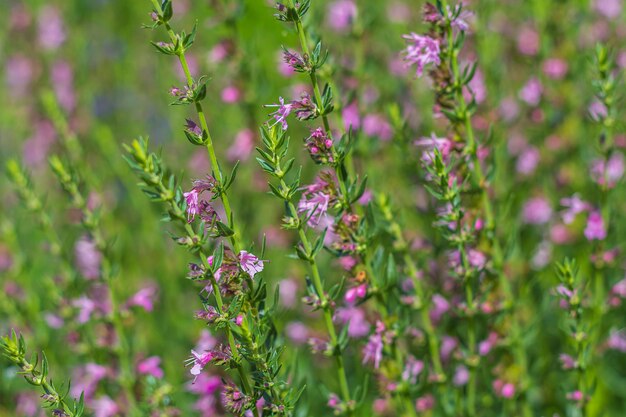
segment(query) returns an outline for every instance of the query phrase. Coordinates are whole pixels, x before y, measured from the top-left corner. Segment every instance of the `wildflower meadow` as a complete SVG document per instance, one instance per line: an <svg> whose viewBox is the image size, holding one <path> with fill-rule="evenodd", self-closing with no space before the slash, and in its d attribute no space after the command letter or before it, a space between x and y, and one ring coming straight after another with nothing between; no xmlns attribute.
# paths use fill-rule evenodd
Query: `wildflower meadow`
<svg viewBox="0 0 626 417"><path fill-rule="evenodd" d="M0 391L0 417L322 417L626 417L626 122L626 12L623 0L132 0L2 0L0 32Z"/></svg>

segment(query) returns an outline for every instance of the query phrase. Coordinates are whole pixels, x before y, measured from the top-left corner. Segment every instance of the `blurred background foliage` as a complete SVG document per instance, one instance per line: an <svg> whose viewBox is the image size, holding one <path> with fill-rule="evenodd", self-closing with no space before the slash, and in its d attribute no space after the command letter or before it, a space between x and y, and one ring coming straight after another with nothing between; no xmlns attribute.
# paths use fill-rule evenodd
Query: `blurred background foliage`
<svg viewBox="0 0 626 417"><path fill-rule="evenodd" d="M120 270L115 289L126 299L149 282L159 287L155 311L128 315L126 324L132 331L132 350L139 356L160 355L176 403L184 407L193 400L182 388L189 378L183 362L204 326L191 318L197 306L197 289L185 279L189 256L174 243L160 223L161 209L143 196L122 156L121 144L146 135L173 172L181 174L183 189L210 169L204 150L189 145L181 130L190 108L170 106L169 87L182 84L182 76L172 60L157 53L148 42L161 40L161 33L140 27L150 23L149 1L97 0L4 0L0 36L0 166L10 158L22 159L70 260L74 257L74 245L84 232L46 163L50 153L63 153L63 119L75 134L80 150L80 174L92 199L101 205L102 224ZM594 204L600 197L589 179L588 166L597 155L598 128L589 122L588 107L593 101L591 56L596 42L607 42L622 67L626 64L624 13L612 20L600 14L588 0L474 0L467 5L475 12L465 61L477 59L485 93L475 123L484 142L492 122L491 141L496 158L494 187L500 193L501 208L498 228L518 244L510 248L510 274L527 283L519 301L535 313L526 338L538 384L534 393L555 413L562 407L563 393L554 391L560 377L556 355L561 338L558 319L550 314L552 300L544 295L556 284L552 262L567 255L582 259L583 273L589 271L591 247L582 236L583 223L571 224L569 244L551 245L541 262L528 258L549 241L550 230L524 225L518 213L529 197L544 196L555 209L560 199L578 191ZM236 158L244 160L234 187L234 209L248 243L259 246L265 233L268 245L265 275L272 284L293 277L300 285L294 306L284 306L278 319L279 331L294 319L306 321L314 317L298 305L304 271L300 262L287 258L293 237L277 228L284 209L268 195L264 176L251 156L231 150L235 138L247 130L257 142L258 126L270 118L262 104L276 103L279 97L296 98L307 80L299 74L281 74L281 46L296 47L296 34L274 20L272 4L259 0L175 0L173 26L190 29L198 21L197 41L189 53L193 75L210 77L205 106L215 144L227 172ZM322 34L332 65L320 77L335 82L337 113L357 99L363 124L357 132L356 171L369 174L369 187L390 195L414 238L437 239L429 226L433 219L421 182L420 154L410 143L435 131L443 134L440 122L432 117L433 98L425 79L418 80L399 63L402 34L422 30L419 1L357 0L358 18L348 30L337 31L328 26L333 2L314 0L307 24L314 37ZM20 204L6 177L0 178L0 330L21 329L34 349L45 349L55 372L64 380L75 366L88 360L106 364L106 352L85 343L69 349L66 341L79 326L54 329L48 321L50 290L45 283L59 274L60 260L50 254L45 233L29 211ZM599 375L597 414L620 416L626 407L626 362L621 354L610 351ZM321 414L326 395L308 368L333 365L313 359L304 348L287 350L287 362L297 360L298 373L309 388L305 395ZM27 389L4 363L0 363L0 416L14 415L17 395ZM512 148L522 140L537 149L540 161L531 173L520 174ZM544 87L542 103L532 108L519 99L519 92L532 76L541 79ZM569 70L558 82L547 77L542 67L551 57L566 61ZM623 219L625 192L619 186L614 195L614 218ZM292 146L292 153L307 166L304 177L310 180L315 174L302 147ZM367 135L366 119L377 125L374 116L386 121L388 132ZM61 21L56 46L50 42L50 18ZM296 125L290 133L295 145L309 133ZM626 221L612 222L612 236L623 236ZM83 291L79 281L64 296L72 299ZM361 366L358 352L352 352L351 373ZM229 103L227 87L235 87L240 98ZM62 116L50 114L50 102L59 102ZM622 263L609 270L616 281L622 276ZM325 271L338 269L325 257ZM429 258L428 251L415 256ZM622 136L617 146L626 145ZM339 120L330 116L339 129Z"/></svg>

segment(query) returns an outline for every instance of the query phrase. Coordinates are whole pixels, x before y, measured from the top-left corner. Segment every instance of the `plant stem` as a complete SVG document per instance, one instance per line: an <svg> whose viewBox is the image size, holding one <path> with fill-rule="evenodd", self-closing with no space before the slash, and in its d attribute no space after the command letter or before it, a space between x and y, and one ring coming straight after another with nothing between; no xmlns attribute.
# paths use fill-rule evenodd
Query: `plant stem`
<svg viewBox="0 0 626 417"><path fill-rule="evenodd" d="M477 146L467 103L463 94L459 71L458 52L453 46L454 42L454 33L448 16L446 26L448 46L448 57L453 77L452 81L456 100L461 114L467 142L466 150L470 157L473 167L472 174L476 183L480 189L482 206L485 218L486 230L487 237L491 244L493 265L498 277L498 281L504 293L505 305L511 316L510 331L514 358L519 365L522 373L520 379L521 391L525 392L529 386L528 375L528 366L526 354L521 343L521 331L516 315L515 300L511 286L504 272L504 261L501 246L495 230L495 217L492 202L489 196L487 182L477 152ZM525 398L522 404L522 412L525 417L533 417L528 403ZM443 1L444 10L447 10L447 2Z"/></svg>

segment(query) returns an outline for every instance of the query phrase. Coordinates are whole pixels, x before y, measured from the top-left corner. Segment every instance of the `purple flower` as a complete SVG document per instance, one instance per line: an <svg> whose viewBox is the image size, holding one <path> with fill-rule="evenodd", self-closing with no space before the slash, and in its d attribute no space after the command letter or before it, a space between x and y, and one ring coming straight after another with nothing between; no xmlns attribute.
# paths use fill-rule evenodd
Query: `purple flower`
<svg viewBox="0 0 626 417"><path fill-rule="evenodd" d="M294 321L288 323L285 327L285 333L290 340L297 345L301 345L307 342L309 335L309 328L303 323L298 321Z"/></svg>
<svg viewBox="0 0 626 417"><path fill-rule="evenodd" d="M552 209L550 205L547 200L542 197L537 197L529 200L524 204L522 211L522 218L524 223L537 225L544 224L550 221L552 213Z"/></svg>
<svg viewBox="0 0 626 417"><path fill-rule="evenodd" d="M596 11L601 14L605 17L609 19L614 19L619 17L621 13L622 9L622 0L594 0L593 6Z"/></svg>
<svg viewBox="0 0 626 417"><path fill-rule="evenodd" d="M100 268L102 259L102 255L98 250L95 243L87 236L82 236L76 243L74 249L76 266L83 277L90 280L94 280L100 277Z"/></svg>
<svg viewBox="0 0 626 417"><path fill-rule="evenodd" d="M214 357L213 352L209 351L206 351L200 354L195 351L196 350L191 350L191 357L187 361L187 365L193 365L189 372L195 377L197 377L208 363L212 361Z"/></svg>
<svg viewBox="0 0 626 417"><path fill-rule="evenodd" d="M595 182L601 185L605 185L610 188L614 187L618 180L622 178L625 169L624 162L624 156L620 153L614 153L607 161L600 159L593 161L591 168L591 176Z"/></svg>
<svg viewBox="0 0 626 417"><path fill-rule="evenodd" d="M608 348L611 349L617 350L621 352L626 353L626 336L623 332L612 330L608 339L606 343Z"/></svg>
<svg viewBox="0 0 626 417"><path fill-rule="evenodd" d="M234 140L232 144L228 149L227 154L227 158L231 161L241 160L243 161L247 160L250 156L254 148L254 140L255 136L253 131L250 129L243 129L237 133Z"/></svg>
<svg viewBox="0 0 626 417"><path fill-rule="evenodd" d="M385 326L383 322L378 321L376 327L376 332L370 336L368 341L364 347L362 352L363 356L363 364L372 363L376 369L378 369L383 356L383 349L384 345L383 338L383 333L385 330Z"/></svg>
<svg viewBox="0 0 626 417"><path fill-rule="evenodd" d="M574 220L577 214L588 210L592 207L590 204L580 199L580 197L578 194L574 194L571 198L564 198L560 200L560 204L567 208L562 213L562 217L565 224L571 224Z"/></svg>
<svg viewBox="0 0 626 417"><path fill-rule="evenodd" d="M473 14L472 12L466 9L462 9L463 5L458 3L453 9L449 6L447 6L448 17L450 21L451 26L461 31L468 31L469 25L467 21Z"/></svg>
<svg viewBox="0 0 626 417"><path fill-rule="evenodd" d="M540 103L543 91L543 87L541 83L538 79L533 77L526 83L519 93L519 97L530 106L536 106Z"/></svg>
<svg viewBox="0 0 626 417"><path fill-rule="evenodd" d="M327 22L332 29L338 32L342 32L349 28L355 20L357 13L357 8L355 2L352 0L338 0L328 5L327 14Z"/></svg>
<svg viewBox="0 0 626 417"><path fill-rule="evenodd" d="M335 315L335 319L344 324L348 323L348 336L355 338L365 337L369 332L370 328L370 324L366 319L365 311L363 309L355 307L338 308Z"/></svg>
<svg viewBox="0 0 626 417"><path fill-rule="evenodd" d="M606 238L607 234L603 219L601 213L598 211L594 211L589 214L586 227L584 231L584 235L589 241L594 240L603 240Z"/></svg>
<svg viewBox="0 0 626 417"><path fill-rule="evenodd" d="M190 119L186 119L185 130L191 134L192 134L198 137L202 137L203 132L201 127L197 125L194 121Z"/></svg>
<svg viewBox="0 0 626 417"><path fill-rule="evenodd" d="M222 90L221 95L222 101L225 103L230 104L238 102L241 98L241 91L235 86L227 86Z"/></svg>
<svg viewBox="0 0 626 417"><path fill-rule="evenodd" d="M567 62L561 59L557 58L551 58L544 61L542 65L542 70L549 78L557 80L562 79L566 74L568 70L568 66Z"/></svg>
<svg viewBox="0 0 626 417"><path fill-rule="evenodd" d="M425 66L429 64L440 65L440 45L438 40L429 36L412 33L408 35L402 35L408 44L402 53L404 59L408 66L416 65L416 75L421 78Z"/></svg>
<svg viewBox="0 0 626 417"><path fill-rule="evenodd" d="M54 50L59 48L64 42L66 38L66 35L62 18L59 10L52 6L45 6L40 13L38 21L38 41L42 48L48 50Z"/></svg>
<svg viewBox="0 0 626 417"><path fill-rule="evenodd" d="M200 214L199 199L199 192L194 188L188 192L185 192L184 195L186 201L187 207L188 222L191 223L194 219L196 215Z"/></svg>
<svg viewBox="0 0 626 417"><path fill-rule="evenodd" d="M245 272L252 278L254 278L255 274L261 272L264 268L263 261L258 259L256 256L246 251L242 250L239 254L240 268Z"/></svg>
<svg viewBox="0 0 626 417"><path fill-rule="evenodd" d="M79 309L79 312L77 318L78 323L83 324L89 321L91 317L92 313L93 313L97 310L97 306L95 302L86 296L82 296L72 302L72 306L73 306Z"/></svg>
<svg viewBox="0 0 626 417"><path fill-rule="evenodd" d="M370 114L365 116L363 120L363 124L362 128L364 133L369 136L376 137L384 141L389 141L393 136L393 130L391 126L384 116L377 114Z"/></svg>
<svg viewBox="0 0 626 417"><path fill-rule="evenodd" d="M360 118L358 105L356 101L353 102L345 106L342 110L342 116L344 123L344 127L347 131L351 128L356 130L360 128L361 122Z"/></svg>
<svg viewBox="0 0 626 417"><path fill-rule="evenodd" d="M288 65L290 71L304 72L308 69L308 65L306 60L302 56L296 52L288 51L290 50L285 49L282 56L283 58L283 62Z"/></svg>
<svg viewBox="0 0 626 417"><path fill-rule="evenodd" d="M310 193L303 193L297 208L299 214L304 214L307 219L307 223L310 227L314 227L318 225L323 216L325 216L329 208L330 196L321 191Z"/></svg>
<svg viewBox="0 0 626 417"><path fill-rule="evenodd" d="M94 417L112 417L118 414L120 410L116 402L109 397L105 395L96 399L91 402L91 407L94 411Z"/></svg>
<svg viewBox="0 0 626 417"><path fill-rule="evenodd" d="M453 384L458 387L466 385L469 380L469 376L470 376L468 369L463 365L459 365L456 369L453 378Z"/></svg>
<svg viewBox="0 0 626 417"><path fill-rule="evenodd" d="M158 379L163 378L164 374L163 370L160 367L161 362L161 358L157 356L154 356L147 358L137 364L137 372L142 375L151 375Z"/></svg>
<svg viewBox="0 0 626 417"><path fill-rule="evenodd" d="M417 378L424 368L424 363L411 355L410 354L406 361L404 369L402 373L402 377L403 381L411 382L409 383L413 384L417 384Z"/></svg>
<svg viewBox="0 0 626 417"><path fill-rule="evenodd" d="M528 146L519 156L517 160L516 167L517 172L523 175L528 175L532 174L535 170L540 160L540 153L538 149L533 146Z"/></svg>
<svg viewBox="0 0 626 417"><path fill-rule="evenodd" d="M279 97L280 105L266 105L266 107L278 107L278 110L271 114L276 121L272 126L272 128L275 124L280 123L283 130L288 130L288 125L286 120L290 113L292 112L293 104L289 103L285 104L283 97Z"/></svg>
<svg viewBox="0 0 626 417"><path fill-rule="evenodd" d="M130 298L127 302L127 306L136 306L144 308L145 311L149 312L153 311L154 304L154 300L156 296L157 291L157 287L153 285L150 285L146 287L141 289Z"/></svg>
<svg viewBox="0 0 626 417"><path fill-rule="evenodd" d="M250 405L251 399L239 390L234 384L229 382L225 385L221 395L222 404L226 410L238 415Z"/></svg>

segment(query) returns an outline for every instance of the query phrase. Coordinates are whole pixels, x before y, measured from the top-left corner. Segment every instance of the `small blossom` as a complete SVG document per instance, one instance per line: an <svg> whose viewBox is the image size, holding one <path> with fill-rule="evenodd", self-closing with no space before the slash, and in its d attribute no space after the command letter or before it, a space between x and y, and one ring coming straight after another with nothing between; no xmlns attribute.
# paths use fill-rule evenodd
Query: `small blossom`
<svg viewBox="0 0 626 417"><path fill-rule="evenodd" d="M570 224L574 221L577 214L581 213L590 209L592 205L582 200L578 194L574 194L571 198L564 198L560 200L560 204L566 208L561 215L565 224Z"/></svg>
<svg viewBox="0 0 626 417"><path fill-rule="evenodd" d="M255 274L263 271L264 267L263 262L265 261L260 260L254 255L246 251L242 250L239 254L239 260L241 269L245 272L252 278L254 278Z"/></svg>
<svg viewBox="0 0 626 417"><path fill-rule="evenodd" d="M590 213L588 218L586 227L584 231L584 235L589 241L594 240L604 240L607 234L603 219L601 213L597 211L593 211L595 212Z"/></svg>
<svg viewBox="0 0 626 417"><path fill-rule="evenodd" d="M376 369L378 369L383 356L383 349L384 345L383 336L383 332L385 331L385 327L383 323L379 321L376 326L376 332L371 335L367 343L363 349L363 363L372 363Z"/></svg>
<svg viewBox="0 0 626 417"><path fill-rule="evenodd" d="M402 37L409 43L402 53L404 59L408 66L416 65L416 74L419 78L422 76L425 66L429 64L439 65L441 63L440 56L440 45L438 40L429 36L412 33Z"/></svg>
<svg viewBox="0 0 626 417"><path fill-rule="evenodd" d="M550 221L552 214L552 209L550 205L547 200L542 197L538 197L528 200L524 205L522 211L522 218L525 223L530 224L537 225L544 224Z"/></svg>
<svg viewBox="0 0 626 417"><path fill-rule="evenodd" d="M214 356L212 352L206 351L200 354L194 350L190 350L192 355L188 361L188 365L193 365L189 372L195 377L197 377L208 363L211 362Z"/></svg>
<svg viewBox="0 0 626 417"><path fill-rule="evenodd" d="M417 384L417 378L424 368L424 363L421 361L410 355L406 361L405 367L402 373L402 379L413 384Z"/></svg>
<svg viewBox="0 0 626 417"><path fill-rule="evenodd" d="M97 248L95 242L91 239L89 237L83 236L76 243L74 249L76 267L84 278L91 280L99 278L102 259L102 255Z"/></svg>
<svg viewBox="0 0 626 417"><path fill-rule="evenodd" d="M197 125L194 121L190 119L186 119L186 121L185 130L191 134L196 135L194 136L201 137L203 133L203 132L200 126Z"/></svg>
<svg viewBox="0 0 626 417"><path fill-rule="evenodd" d="M530 106L537 106L540 102L543 91L543 86L540 81L536 78L531 78L524 86L519 93L519 97Z"/></svg>
<svg viewBox="0 0 626 417"><path fill-rule="evenodd" d="M161 362L161 358L157 356L153 356L143 360L137 364L137 372L142 375L151 375L158 379L163 378L164 374L163 370L160 367Z"/></svg>
<svg viewBox="0 0 626 417"><path fill-rule="evenodd" d="M199 194L197 190L193 189L188 192L184 192L184 197L186 201L187 207L188 222L191 223L194 219L196 215L200 214L199 198Z"/></svg>
<svg viewBox="0 0 626 417"><path fill-rule="evenodd" d="M353 23L356 18L357 12L357 7L354 0L340 0L332 2L328 5L327 14L327 21L329 26L334 30L338 32L342 32L348 29Z"/></svg>

